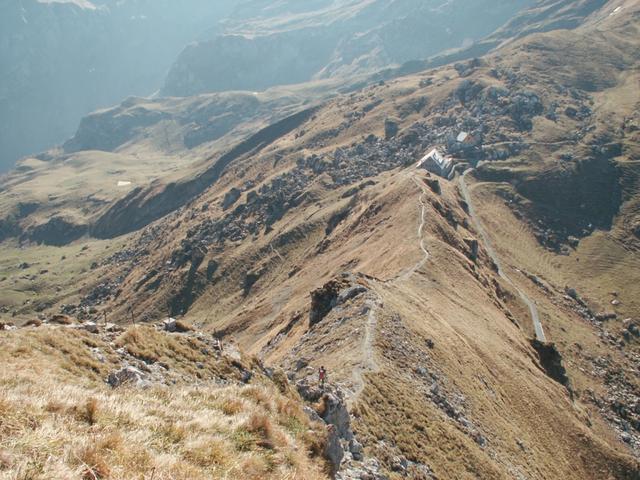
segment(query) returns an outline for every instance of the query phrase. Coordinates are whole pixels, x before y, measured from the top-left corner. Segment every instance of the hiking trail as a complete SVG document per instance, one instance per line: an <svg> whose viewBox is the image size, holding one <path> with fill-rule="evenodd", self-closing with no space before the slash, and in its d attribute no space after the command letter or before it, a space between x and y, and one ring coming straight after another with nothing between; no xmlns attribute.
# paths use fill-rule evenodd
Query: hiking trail
<svg viewBox="0 0 640 480"><path fill-rule="evenodd" d="M365 386L363 375L366 372L376 372L380 369L375 358L374 346L377 324L377 311L383 305L381 296L378 292L374 292L376 296L368 298L365 302L367 309L367 319L365 325L365 331L362 346L362 364L355 369L353 373L354 387L354 398L359 397ZM425 188L419 182L414 175L412 179L420 190L418 198L418 202L420 209L420 219L417 231L418 245L424 257L412 267L406 271L389 280L378 282L389 285L399 281L406 281L416 272L426 264L430 257L430 253L426 247L423 236L424 228L426 224L426 206L424 198L426 194ZM375 279L373 282L378 283Z"/></svg>
<svg viewBox="0 0 640 480"><path fill-rule="evenodd" d="M476 227L478 232L482 238L485 248L487 252L497 266L499 276L512 286L517 292L522 301L527 305L534 327L536 339L542 342L546 342L546 337L542 325L540 321L537 307L533 301L517 286L505 272L502 267L499 257L493 247L488 235L485 230L480 219L475 212L468 186L465 178L467 174L474 170L471 168L465 171L459 178L459 182L462 195L468 206L469 214Z"/></svg>

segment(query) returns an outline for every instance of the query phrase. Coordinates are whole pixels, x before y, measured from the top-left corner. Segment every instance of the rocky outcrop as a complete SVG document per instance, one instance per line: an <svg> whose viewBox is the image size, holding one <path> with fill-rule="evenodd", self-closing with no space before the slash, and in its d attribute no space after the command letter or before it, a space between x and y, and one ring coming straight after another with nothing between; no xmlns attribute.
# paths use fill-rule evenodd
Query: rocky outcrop
<svg viewBox="0 0 640 480"><path fill-rule="evenodd" d="M106 382L112 387L115 388L125 385L131 385L139 388L144 387L149 385L145 378L143 372L132 366L127 366L110 374Z"/></svg>
<svg viewBox="0 0 640 480"><path fill-rule="evenodd" d="M227 210L239 199L241 195L241 191L236 188L232 188L231 190L226 193L223 200L222 205L223 210Z"/></svg>
<svg viewBox="0 0 640 480"><path fill-rule="evenodd" d="M65 152L70 153L85 150L91 150L112 151L131 140L144 128L155 124L170 117L167 113L157 110L151 110L142 106L135 105L135 99L130 102L126 102L115 108L94 113L83 118L74 137L64 144Z"/></svg>
<svg viewBox="0 0 640 480"><path fill-rule="evenodd" d="M363 446L356 437L351 427L351 417L342 390L334 385L328 384L322 388L315 384L308 377L296 382L296 389L305 402L313 404L315 408L306 406L305 410L312 421L322 422L327 425L327 442L325 446L324 456L330 463L332 477L339 480L360 480L364 479L377 480L388 480L388 477L384 474L381 462L375 458L367 457Z"/></svg>
<svg viewBox="0 0 640 480"><path fill-rule="evenodd" d="M350 415L340 389L333 392L325 393L322 398L319 413L324 422L334 427L339 437L350 442L353 438L353 434L350 423ZM361 451L361 447L358 449Z"/></svg>
<svg viewBox="0 0 640 480"><path fill-rule="evenodd" d="M387 118L384 125L385 129L385 139L388 140L396 136L399 130L399 126L397 121L393 119L389 118Z"/></svg>
<svg viewBox="0 0 640 480"><path fill-rule="evenodd" d="M309 316L309 323L311 327L318 323L336 306L339 294L344 289L349 287L349 283L343 280L332 280L324 285L320 288L315 290L311 293L311 306Z"/></svg>
<svg viewBox="0 0 640 480"><path fill-rule="evenodd" d="M68 220L62 217L53 217L47 222L32 228L23 234L23 239L52 246L62 246L72 242L80 238L88 232L88 226L75 224Z"/></svg>
<svg viewBox="0 0 640 480"><path fill-rule="evenodd" d="M531 344L538 354L541 364L548 376L569 389L571 388L570 381L563 363L562 357L555 344L551 343L545 343L535 339L530 342Z"/></svg>

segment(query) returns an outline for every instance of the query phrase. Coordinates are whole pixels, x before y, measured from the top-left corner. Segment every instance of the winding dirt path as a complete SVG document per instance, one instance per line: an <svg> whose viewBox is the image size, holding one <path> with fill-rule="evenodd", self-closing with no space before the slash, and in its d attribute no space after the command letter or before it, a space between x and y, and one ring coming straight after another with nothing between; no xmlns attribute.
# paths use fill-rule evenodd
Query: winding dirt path
<svg viewBox="0 0 640 480"><path fill-rule="evenodd" d="M459 182L462 195L468 206L470 216L475 225L477 230L482 238L486 250L489 255L497 266L499 276L512 286L517 292L522 301L527 305L534 327L536 338L542 342L546 342L546 337L542 325L540 321L537 307L533 301L515 284L502 268L502 264L496 252L493 247L488 235L485 230L480 219L475 212L467 183L465 178L467 174L473 171L473 169L467 169L459 178Z"/></svg>
<svg viewBox="0 0 640 480"><path fill-rule="evenodd" d="M487 147L499 146L508 145L515 145L513 144L532 146L549 146L570 145L574 145L579 142L577 142L574 140L560 140L562 141L548 142L542 142L520 141L504 141L492 143L485 144L481 145L482 148Z"/></svg>
<svg viewBox="0 0 640 480"><path fill-rule="evenodd" d="M383 305L381 294L372 290L373 294L364 302L368 310L362 346L362 365L355 369L353 373L354 389L354 398L359 397L365 386L363 375L366 372L375 372L379 371L379 366L375 358L374 346L377 324L378 309ZM430 254L426 246L423 234L426 223L426 206L425 201L426 189L414 175L412 179L418 187L420 191L418 198L418 202L420 207L420 218L417 232L418 246L423 254L423 258L407 271L389 280L378 282L387 285L408 280L412 275L425 265L430 258ZM375 283L379 283L375 280L371 281Z"/></svg>
<svg viewBox="0 0 640 480"><path fill-rule="evenodd" d="M364 302L368 309L367 320L365 324L365 332L362 345L362 364L353 370L354 398L358 398L364 389L365 385L363 375L365 372L369 373L379 371L379 366L375 358L373 344L375 340L375 333L377 325L377 312L381 305L380 298L369 298Z"/></svg>

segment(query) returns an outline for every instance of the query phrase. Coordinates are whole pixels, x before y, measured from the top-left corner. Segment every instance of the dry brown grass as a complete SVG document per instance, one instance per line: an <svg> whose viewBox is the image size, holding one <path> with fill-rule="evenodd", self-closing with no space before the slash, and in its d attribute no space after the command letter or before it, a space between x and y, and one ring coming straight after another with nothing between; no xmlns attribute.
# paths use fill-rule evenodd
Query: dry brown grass
<svg viewBox="0 0 640 480"><path fill-rule="evenodd" d="M228 364L217 361L217 357L203 353L206 345L195 338L162 332L150 326L138 326L129 329L116 339L116 345L126 349L129 354L147 363L160 363L169 369L190 375L194 375L200 378L209 374L219 374L229 376L237 374L238 370L233 368ZM197 369L196 363L204 365L204 369Z"/></svg>
<svg viewBox="0 0 640 480"><path fill-rule="evenodd" d="M80 468L82 469L81 475L83 480L101 480L109 477L111 471L106 460L97 446L93 445L86 445L79 450L75 455Z"/></svg>
<svg viewBox="0 0 640 480"><path fill-rule="evenodd" d="M243 402L241 400L233 398L227 398L222 401L220 405L221 411L226 415L231 416L239 414L243 410L244 406Z"/></svg>
<svg viewBox="0 0 640 480"><path fill-rule="evenodd" d="M291 478L318 479L325 478L320 446L313 447L308 441L323 437L323 427L311 424L295 405L296 401L281 394L277 386L262 378L263 385L179 385L142 390L109 388L90 366L90 348L82 338L68 338L68 329L44 327L43 331L21 330L0 338L0 360L6 368L0 370L0 480L28 480L73 479L90 480L126 480L152 477L156 480L188 480L226 478L269 479ZM167 359L176 364L189 362L197 355L188 342L160 332L143 337L139 328L125 334L122 344L158 353L162 359L172 352L187 351L187 358L180 358L178 353ZM112 358L112 347L97 340L108 359ZM299 423L298 430L290 428L292 416ZM117 368L117 363L108 363L101 371ZM77 358L81 364L71 368L72 358ZM10 355L18 348L23 352L20 356ZM162 344L153 346L154 337ZM66 350L65 354L51 346Z"/></svg>

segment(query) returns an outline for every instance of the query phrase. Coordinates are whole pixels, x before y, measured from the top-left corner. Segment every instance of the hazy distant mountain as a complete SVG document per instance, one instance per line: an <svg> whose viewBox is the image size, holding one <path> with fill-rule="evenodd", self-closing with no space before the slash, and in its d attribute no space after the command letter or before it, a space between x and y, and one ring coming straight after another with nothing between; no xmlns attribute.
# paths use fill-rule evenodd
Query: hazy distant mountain
<svg viewBox="0 0 640 480"><path fill-rule="evenodd" d="M170 71L163 93L182 96L205 92L238 89L259 90L275 85L296 83L313 79L367 73L414 59L421 59L449 49L463 46L490 34L525 7L533 4L533 0L477 1L454 0L446 2L431 0L345 0L304 2L304 8L298 1L271 2L264 0L254 0L242 4L226 23L225 33L189 46L181 55Z"/></svg>
<svg viewBox="0 0 640 480"><path fill-rule="evenodd" d="M149 95L160 87L166 71L185 44L196 39L199 33L215 26L218 19L228 13L237 0L188 0L177 3L169 0L122 0L46 2L31 0L6 0L0 4L0 121L4 127L0 130L0 171L11 166L18 157L41 150L63 141L72 135L81 117L94 109L116 103L130 95Z"/></svg>

